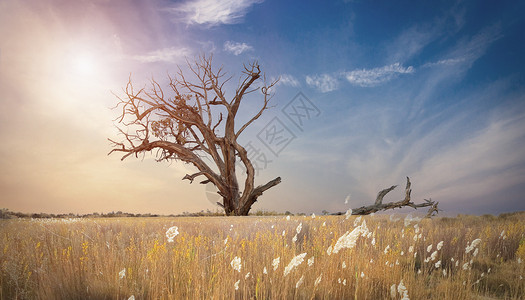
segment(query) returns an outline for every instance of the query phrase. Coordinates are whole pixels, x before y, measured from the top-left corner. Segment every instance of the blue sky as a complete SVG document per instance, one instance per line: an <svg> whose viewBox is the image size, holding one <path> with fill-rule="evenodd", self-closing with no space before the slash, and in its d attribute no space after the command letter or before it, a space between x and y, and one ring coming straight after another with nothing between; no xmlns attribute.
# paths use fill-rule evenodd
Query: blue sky
<svg viewBox="0 0 525 300"><path fill-rule="evenodd" d="M244 136L243 142L252 144L267 160L255 182L260 184L281 175L283 182L260 197L254 209L301 212L341 211L371 203L379 190L398 183L401 187L386 198L390 200L401 200L406 175L412 179L414 201L429 198L438 201L445 213L498 213L525 209L525 89L525 3L518 1L298 1L209 0L187 1L7 1L0 3L0 90L1 97L0 134L5 146L0 149L1 186L0 206L11 210L57 212L129 211L163 213L215 209L208 199L205 187L179 180L192 168L181 164L158 164L150 157L120 162L119 157L105 155L111 149L106 139L117 134L112 122L117 112L108 109L117 102L112 92L119 94L130 73L138 86L153 77L162 81L180 65L185 71L185 59L213 52L215 62L236 78L241 75L242 64L257 59L269 80L281 77L270 108ZM275 155L258 137L260 132L277 118L295 138ZM298 128L283 110L299 94L309 100L316 111ZM257 108L257 97L246 99L243 110L247 114Z"/></svg>

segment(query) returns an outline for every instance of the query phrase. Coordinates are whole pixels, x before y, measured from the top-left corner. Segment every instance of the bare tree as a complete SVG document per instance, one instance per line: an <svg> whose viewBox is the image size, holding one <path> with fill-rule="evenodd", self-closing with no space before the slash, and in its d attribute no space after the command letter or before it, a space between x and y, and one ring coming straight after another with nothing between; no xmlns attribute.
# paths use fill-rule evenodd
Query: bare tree
<svg viewBox="0 0 525 300"><path fill-rule="evenodd" d="M156 149L157 161L171 160L180 161L196 166L197 172L183 176L192 183L197 177L204 177L200 184L212 183L217 187L218 193L222 198L222 203L217 203L223 207L227 215L247 215L252 206L263 193L281 182L280 176L263 185L255 187L255 170L248 156L248 152L238 141L240 135L268 109L269 102L272 97L271 89L278 81L267 83L256 61L244 66L243 75L232 99L226 99L225 85L232 77L226 78L222 67L216 70L212 69L212 57L201 56L192 63L188 62L189 74L192 78L186 77L180 67L175 78L169 77L169 91L165 92L157 81L152 78L150 88L134 89L130 78L124 91L126 97L118 97L119 101L117 108L121 108L121 114L117 120L128 130L117 127L124 140L119 142L110 139L113 146L111 152L124 152L122 160L132 155L136 156ZM242 100L248 95L257 91L261 92L262 102L260 108L247 118L246 123L236 124L236 120ZM240 163L245 171L245 179L242 192L237 177L236 163Z"/></svg>
<svg viewBox="0 0 525 300"><path fill-rule="evenodd" d="M378 211L406 207L411 207L415 209L423 207L430 207L426 217L430 217L439 211L437 207L438 203L434 201L425 199L423 203L415 204L411 201L411 182L408 176L405 191L405 199L395 202L383 203L383 199L386 195L397 187L397 185L392 186L389 188L380 191L377 196L374 204L372 205L360 207L352 210L352 215L367 215ZM344 212L337 212L336 215L344 214Z"/></svg>

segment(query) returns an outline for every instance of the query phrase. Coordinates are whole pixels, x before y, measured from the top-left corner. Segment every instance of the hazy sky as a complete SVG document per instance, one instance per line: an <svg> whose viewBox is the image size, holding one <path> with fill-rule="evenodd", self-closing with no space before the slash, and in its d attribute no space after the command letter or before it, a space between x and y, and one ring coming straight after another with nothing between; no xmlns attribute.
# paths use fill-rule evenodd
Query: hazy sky
<svg viewBox="0 0 525 300"><path fill-rule="evenodd" d="M401 200L406 176L413 181L413 199L433 198L448 213L497 213L525 209L525 1L276 1L238 0L158 1L154 0L38 1L1 0L0 5L0 166L0 207L26 212L79 213L117 211L167 213L216 209L205 186L180 180L185 174L195 171L189 165L156 163L151 155L121 162L119 155L106 156L111 149L107 138L118 138L113 121L118 115L114 93L120 96L130 74L137 86L145 85L151 76L162 81L195 55L213 52L216 66L223 64L237 84L244 63L257 59L268 79L281 77L272 106L241 139L258 151L256 158L261 169L256 185L281 175L283 182L265 193L253 209L301 212L341 211L373 202L378 191L397 183L401 187L386 200ZM279 149L267 147L259 132L272 121L284 126L291 142ZM299 120L288 116L299 100L306 101L310 114ZM245 102L245 113L257 107L257 97Z"/></svg>

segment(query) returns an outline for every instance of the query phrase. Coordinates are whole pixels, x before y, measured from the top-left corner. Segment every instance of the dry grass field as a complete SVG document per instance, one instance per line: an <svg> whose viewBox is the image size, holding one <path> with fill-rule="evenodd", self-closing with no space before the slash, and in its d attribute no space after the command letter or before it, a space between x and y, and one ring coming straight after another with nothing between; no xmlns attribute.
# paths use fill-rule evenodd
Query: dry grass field
<svg viewBox="0 0 525 300"><path fill-rule="evenodd" d="M502 217L482 217L464 216L456 218L413 219L409 217L368 216L270 217L131 218L53 219L17 219L0 221L0 299L321 299L525 299L525 214L515 214Z"/></svg>

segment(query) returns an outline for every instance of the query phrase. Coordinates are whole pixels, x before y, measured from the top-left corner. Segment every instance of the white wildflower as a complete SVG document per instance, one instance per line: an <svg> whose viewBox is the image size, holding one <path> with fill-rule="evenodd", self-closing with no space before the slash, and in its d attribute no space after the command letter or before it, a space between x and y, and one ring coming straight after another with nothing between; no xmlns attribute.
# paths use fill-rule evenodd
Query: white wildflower
<svg viewBox="0 0 525 300"><path fill-rule="evenodd" d="M421 232L418 236L418 239L422 239L422 234Z"/></svg>
<svg viewBox="0 0 525 300"><path fill-rule="evenodd" d="M311 267L314 263L314 256L312 256L307 262L309 267Z"/></svg>
<svg viewBox="0 0 525 300"><path fill-rule="evenodd" d="M226 245L228 241L228 236L224 241L225 246Z"/></svg>
<svg viewBox="0 0 525 300"><path fill-rule="evenodd" d="M292 242L295 243L297 240L297 234L292 238Z"/></svg>
<svg viewBox="0 0 525 300"><path fill-rule="evenodd" d="M237 290L239 289L239 285L240 281L239 279L238 281L234 283L234 287L236 291Z"/></svg>
<svg viewBox="0 0 525 300"><path fill-rule="evenodd" d="M399 265L399 261L400 260L396 259L395 265Z"/></svg>
<svg viewBox="0 0 525 300"><path fill-rule="evenodd" d="M288 221L290 220L290 216L289 214L286 218L287 222Z"/></svg>
<svg viewBox="0 0 525 300"><path fill-rule="evenodd" d="M427 252L429 252L429 254L432 250L433 245L431 243L427 248Z"/></svg>
<svg viewBox="0 0 525 300"><path fill-rule="evenodd" d="M170 227L166 232L166 237L168 238L168 242L173 242L175 237L179 234L177 225L176 226Z"/></svg>
<svg viewBox="0 0 525 300"><path fill-rule="evenodd" d="M446 277L447 275L446 269L443 269L443 276Z"/></svg>
<svg viewBox="0 0 525 300"><path fill-rule="evenodd" d="M483 271L482 274L480 276L481 278L485 276L485 273Z"/></svg>
<svg viewBox="0 0 525 300"><path fill-rule="evenodd" d="M415 243L418 239L418 234L415 234L413 238L413 239Z"/></svg>
<svg viewBox="0 0 525 300"><path fill-rule="evenodd" d="M119 278L122 279L126 276L126 270L124 267L119 273Z"/></svg>
<svg viewBox="0 0 525 300"><path fill-rule="evenodd" d="M345 198L344 204L348 204L349 199L350 201L351 194L348 194Z"/></svg>
<svg viewBox="0 0 525 300"><path fill-rule="evenodd" d="M469 263L467 263L469 262L465 263L462 267L463 270L467 270L469 267Z"/></svg>
<svg viewBox="0 0 525 300"><path fill-rule="evenodd" d="M410 214L406 216L404 220L404 226L407 227L409 226L412 221L412 215Z"/></svg>
<svg viewBox="0 0 525 300"><path fill-rule="evenodd" d="M371 264L375 261L373 259L370 259L370 264Z"/></svg>
<svg viewBox="0 0 525 300"><path fill-rule="evenodd" d="M404 255L404 251L401 251L400 255L403 256Z"/></svg>
<svg viewBox="0 0 525 300"><path fill-rule="evenodd" d="M476 248L481 242L481 238L480 240L479 238L474 240L469 244L471 245L467 244L467 247L465 249L465 253L467 254L474 250L474 248Z"/></svg>
<svg viewBox="0 0 525 300"><path fill-rule="evenodd" d="M326 222L323 222L322 227L325 227L326 226Z"/></svg>
<svg viewBox="0 0 525 300"><path fill-rule="evenodd" d="M393 284L390 288L391 298L396 298L397 295L396 290L396 284Z"/></svg>
<svg viewBox="0 0 525 300"><path fill-rule="evenodd" d="M332 252L334 253L338 253L341 249L346 248L354 248L360 235L367 235L369 231L367 227L366 228L366 223L364 220L361 225L353 229L351 232L347 231L344 235L340 237L333 248Z"/></svg>
<svg viewBox="0 0 525 300"><path fill-rule="evenodd" d="M298 235L301 231L302 229L302 223L301 223L297 226L296 231Z"/></svg>
<svg viewBox="0 0 525 300"><path fill-rule="evenodd" d="M134 295L132 295L127 299L130 300L135 300L135 299Z"/></svg>
<svg viewBox="0 0 525 300"><path fill-rule="evenodd" d="M268 274L267 271L266 267L264 267L263 270L263 274Z"/></svg>
<svg viewBox="0 0 525 300"><path fill-rule="evenodd" d="M437 252L439 251L434 251L431 255L431 257L430 257L433 262L437 257Z"/></svg>
<svg viewBox="0 0 525 300"><path fill-rule="evenodd" d="M392 222L396 222L400 219L398 218L394 218L395 216L395 214L391 214L393 215L390 215L390 221Z"/></svg>
<svg viewBox="0 0 525 300"><path fill-rule="evenodd" d="M473 253L472 255L475 257L476 257L479 251L479 248L476 248Z"/></svg>
<svg viewBox="0 0 525 300"><path fill-rule="evenodd" d="M231 262L232 263L230 263L233 269L238 271L239 273L241 270L241 258L240 258L236 256L235 256Z"/></svg>
<svg viewBox="0 0 525 300"><path fill-rule="evenodd" d="M521 264L522 262L521 258L518 258L517 260L518 264Z"/></svg>
<svg viewBox="0 0 525 300"><path fill-rule="evenodd" d="M250 276L250 272L249 272L245 275L245 279L248 279Z"/></svg>
<svg viewBox="0 0 525 300"><path fill-rule="evenodd" d="M384 252L385 256L387 254L390 248L390 245L387 245L383 252Z"/></svg>
<svg viewBox="0 0 525 300"><path fill-rule="evenodd" d="M437 247L436 245L437 250L441 250L444 244L443 240L442 242L441 240L437 245Z"/></svg>
<svg viewBox="0 0 525 300"><path fill-rule="evenodd" d="M455 266L458 267L459 265L459 261L460 260L456 261Z"/></svg>
<svg viewBox="0 0 525 300"><path fill-rule="evenodd" d="M285 236L286 232L287 231L283 230L282 235L283 236Z"/></svg>
<svg viewBox="0 0 525 300"><path fill-rule="evenodd" d="M351 208L347 210L345 214L345 219L348 219L352 214L352 210Z"/></svg>
<svg viewBox="0 0 525 300"><path fill-rule="evenodd" d="M346 279L344 279L342 283L345 287L346 285Z"/></svg>
<svg viewBox="0 0 525 300"><path fill-rule="evenodd" d="M293 269L294 268L299 265L304 261L304 257L308 254L305 252L294 257L290 262L285 268L284 271L284 276L287 276Z"/></svg>
<svg viewBox="0 0 525 300"><path fill-rule="evenodd" d="M420 268L417 273L418 275L422 273L422 270Z"/></svg>
<svg viewBox="0 0 525 300"><path fill-rule="evenodd" d="M376 240L374 236L371 242L371 243L374 247L376 243Z"/></svg>
<svg viewBox="0 0 525 300"><path fill-rule="evenodd" d="M322 278L322 274L320 274L316 279L314 283L314 286L316 286L320 283Z"/></svg>
<svg viewBox="0 0 525 300"><path fill-rule="evenodd" d="M344 270L347 266L345 261L343 261L342 263L342 267Z"/></svg>
<svg viewBox="0 0 525 300"><path fill-rule="evenodd" d="M280 262L280 257L278 257L274 259L272 263L273 268L274 272L278 267Z"/></svg>
<svg viewBox="0 0 525 300"><path fill-rule="evenodd" d="M487 274L489 274L491 272L491 268L490 268L487 270Z"/></svg>
<svg viewBox="0 0 525 300"><path fill-rule="evenodd" d="M311 218L314 219L315 219L316 216L315 213L312 213Z"/></svg>
<svg viewBox="0 0 525 300"><path fill-rule="evenodd" d="M364 278L365 276L364 272L361 272L360 276L362 277L360 278Z"/></svg>
<svg viewBox="0 0 525 300"><path fill-rule="evenodd" d="M304 276L303 274L296 284L296 289L300 287L304 281Z"/></svg>
<svg viewBox="0 0 525 300"><path fill-rule="evenodd" d="M414 246L410 246L408 252L411 253L414 251Z"/></svg>
<svg viewBox="0 0 525 300"><path fill-rule="evenodd" d="M361 222L362 216L357 217L354 221L354 228L356 226Z"/></svg>
<svg viewBox="0 0 525 300"><path fill-rule="evenodd" d="M397 288L398 293L403 296L402 300L409 300L408 296L408 292L406 288L403 283L403 281L402 279Z"/></svg>
<svg viewBox="0 0 525 300"><path fill-rule="evenodd" d="M332 254L333 246L332 248L331 244L327 250L327 254L330 256Z"/></svg>
<svg viewBox="0 0 525 300"><path fill-rule="evenodd" d="M441 260L439 260L439 261L435 263L435 268L437 269L441 267Z"/></svg>

